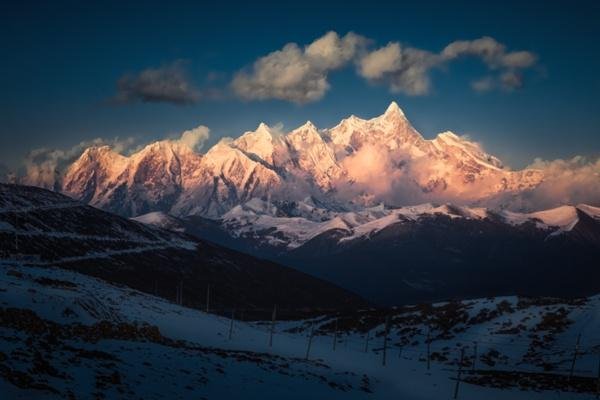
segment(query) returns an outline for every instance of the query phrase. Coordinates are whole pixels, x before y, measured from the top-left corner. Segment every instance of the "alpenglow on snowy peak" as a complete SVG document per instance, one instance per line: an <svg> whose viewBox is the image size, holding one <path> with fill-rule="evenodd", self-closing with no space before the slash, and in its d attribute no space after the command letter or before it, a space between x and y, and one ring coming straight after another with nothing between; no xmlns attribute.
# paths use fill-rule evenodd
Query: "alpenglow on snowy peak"
<svg viewBox="0 0 600 400"><path fill-rule="evenodd" d="M71 165L63 176L60 188L64 193L98 207L127 216L135 216L154 211L163 211L177 216L196 215L212 218L220 217L236 206L255 198L271 201L296 201L310 197L337 209L358 209L382 203L393 205L415 204L434 201L484 205L509 199L535 187L542 181L542 172L537 170L510 171L495 157L486 153L478 144L451 132L445 132L430 140L425 138L413 127L397 104L393 101L382 115L369 119L350 116L331 129L319 129L310 122L285 133L261 123L256 130L246 132L237 139L223 139L202 155L175 141L166 140L153 143L129 156L123 156L106 147L90 147Z"/></svg>

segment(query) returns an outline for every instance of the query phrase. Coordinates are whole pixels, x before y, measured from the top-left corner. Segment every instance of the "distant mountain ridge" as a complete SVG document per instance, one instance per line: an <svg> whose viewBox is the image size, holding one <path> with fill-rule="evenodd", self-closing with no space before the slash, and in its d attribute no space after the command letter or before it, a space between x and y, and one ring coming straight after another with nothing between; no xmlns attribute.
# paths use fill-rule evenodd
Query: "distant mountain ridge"
<svg viewBox="0 0 600 400"><path fill-rule="evenodd" d="M542 171L530 169L515 171L507 170L498 158L484 152L478 144L450 132L445 132L430 140L423 138L410 123L396 103L392 102L383 115L370 119L363 119L353 116L343 120L333 128L321 130L309 122L285 134L262 123L253 131L246 132L235 140L222 140L202 155L176 141L166 140L153 143L126 158L107 147L90 147L66 171L60 185L60 191L78 200L129 217L160 211L179 217L194 215L217 219L235 207L256 198L276 201L300 201L310 196L334 209L357 210L379 204L413 204L443 200L465 204L481 204L499 197L516 195L537 186L543 179Z"/></svg>
<svg viewBox="0 0 600 400"><path fill-rule="evenodd" d="M173 216L152 216L153 223L164 226L168 225L225 246L280 262L337 284L358 293L375 302L392 305L418 301L430 301L511 294L576 297L598 293L600 276L595 265L600 253L600 209L589 205L567 206L531 213L521 213L484 208L429 203L411 207L389 208L382 205L357 211L332 211L322 207L309 198L301 202L268 202L255 199L233 209L217 220L191 216L180 219L173 225Z"/></svg>

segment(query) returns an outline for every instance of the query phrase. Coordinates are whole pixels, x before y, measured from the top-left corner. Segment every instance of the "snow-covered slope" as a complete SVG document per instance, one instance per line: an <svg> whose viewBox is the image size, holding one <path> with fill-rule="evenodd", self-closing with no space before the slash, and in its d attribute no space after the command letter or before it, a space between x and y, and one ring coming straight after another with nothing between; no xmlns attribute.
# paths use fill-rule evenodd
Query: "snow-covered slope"
<svg viewBox="0 0 600 400"><path fill-rule="evenodd" d="M508 297L403 307L391 310L363 310L296 321L276 321L270 346L271 321L242 321L239 308L234 320L183 307L125 287L112 286L101 280L56 268L25 267L19 264L1 262L0 267L0 391L10 399L127 398L161 399L170 398L353 399L428 399L453 398L461 351L464 355L458 398L471 399L586 399L595 392L596 384L600 299L595 297L570 301ZM568 379L578 334L580 338L572 379ZM389 335L385 335L385 319L389 317Z"/></svg>
<svg viewBox="0 0 600 400"><path fill-rule="evenodd" d="M108 147L91 147L71 166L62 180L61 190L73 197L101 208L131 217L155 211L161 211L180 217L191 215L218 218L237 206L255 197L277 201L300 201L309 196L329 203L335 208L359 209L380 203L399 204L433 201L450 201L465 204L478 203L508 195L515 195L539 185L543 178L539 170L510 171L495 157L486 153L479 144L450 132L445 132L430 140L424 138L411 124L396 103L392 102L382 116L368 119L351 116L332 128L319 130L311 121L285 134L262 123L253 131L246 132L235 140L223 139L202 156L179 142L168 140L153 143L128 157L117 154Z"/></svg>
<svg viewBox="0 0 600 400"><path fill-rule="evenodd" d="M284 203L268 202L254 197L249 201L235 207L218 220L224 231L237 238L243 238L287 250L298 248L315 237L330 231L337 231L337 244L357 239L365 239L391 225L415 222L433 216L442 216L460 220L482 220L494 218L500 223L518 227L527 224L534 224L536 228L548 235L554 235L572 230L579 220L578 211L596 219L600 219L600 209L586 205L570 206L563 206L553 209L529 213L521 213L477 207L458 206L450 204L437 205L432 203L396 208L391 208L381 205L360 210L336 212L310 204L310 200Z"/></svg>
<svg viewBox="0 0 600 400"><path fill-rule="evenodd" d="M132 220L145 224L177 232L185 232L185 227L182 221L175 217L169 215L163 212L157 211L141 215L137 217L132 218Z"/></svg>

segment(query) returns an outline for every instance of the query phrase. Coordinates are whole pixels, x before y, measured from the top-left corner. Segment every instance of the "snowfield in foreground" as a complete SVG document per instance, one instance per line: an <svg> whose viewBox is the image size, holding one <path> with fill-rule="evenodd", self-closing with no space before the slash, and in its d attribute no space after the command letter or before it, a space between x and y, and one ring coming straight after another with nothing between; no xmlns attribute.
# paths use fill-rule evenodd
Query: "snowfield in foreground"
<svg viewBox="0 0 600 400"><path fill-rule="evenodd" d="M0 268L0 392L9 395L3 398L181 398L342 399L444 399L453 397L461 349L464 355L458 399L585 399L592 395L576 391L595 390L600 344L600 297L564 302L550 299L498 298L405 307L389 311L366 310L344 315L318 317L311 320L275 322L272 348L269 344L270 321L242 322L188 308L124 287L117 287L87 276L56 268L40 268L4 263ZM570 375L577 335L581 335L570 388L557 386ZM385 321L389 314L390 332L385 342ZM382 366L384 345L386 349L386 365ZM501 371L517 371L519 375L508 375ZM544 376L550 377L551 383L544 383Z"/></svg>

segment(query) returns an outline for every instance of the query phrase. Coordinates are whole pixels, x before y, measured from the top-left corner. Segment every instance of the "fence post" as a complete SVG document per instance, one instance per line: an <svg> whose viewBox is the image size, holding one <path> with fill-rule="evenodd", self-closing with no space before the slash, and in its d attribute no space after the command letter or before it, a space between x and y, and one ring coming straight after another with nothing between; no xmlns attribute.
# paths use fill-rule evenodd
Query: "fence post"
<svg viewBox="0 0 600 400"><path fill-rule="evenodd" d="M368 352L369 336L370 332L371 331L367 330L365 338L365 350L364 350L366 354Z"/></svg>
<svg viewBox="0 0 600 400"><path fill-rule="evenodd" d="M234 322L235 314L235 309L232 310L232 311L230 323L228 338L230 340L232 339L232 335Z"/></svg>
<svg viewBox="0 0 600 400"><path fill-rule="evenodd" d="M478 345L477 341L474 341L474 352L472 364L472 370L474 373L475 369L476 363L478 355Z"/></svg>
<svg viewBox="0 0 600 400"><path fill-rule="evenodd" d="M183 278L180 282L180 305L183 305Z"/></svg>
<svg viewBox="0 0 600 400"><path fill-rule="evenodd" d="M18 210L16 210L15 213L15 258L18 253L19 253L18 238Z"/></svg>
<svg viewBox="0 0 600 400"><path fill-rule="evenodd" d="M390 318L389 314L386 318L385 326L384 339L383 352L382 365L385 366L386 364L387 343L388 336L390 328Z"/></svg>
<svg viewBox="0 0 600 400"><path fill-rule="evenodd" d="M177 305L181 305L182 303L182 283L183 282L179 281L176 286L176 297L175 302Z"/></svg>
<svg viewBox="0 0 600 400"><path fill-rule="evenodd" d="M569 382L571 381L573 374L577 356L578 355L579 347L580 342L581 334L579 334L576 341L573 357L570 370L569 377Z"/></svg>
<svg viewBox="0 0 600 400"><path fill-rule="evenodd" d="M206 300L206 313L209 313L210 307L210 284L207 285Z"/></svg>
<svg viewBox="0 0 600 400"><path fill-rule="evenodd" d="M461 377L463 361L464 359L464 348L461 348L461 352L460 361L457 372L456 382L454 394L454 399L457 399Z"/></svg>
<svg viewBox="0 0 600 400"><path fill-rule="evenodd" d="M312 342L314 330L313 331L314 327L313 322L311 322L311 325L309 337L305 359L308 360Z"/></svg>
<svg viewBox="0 0 600 400"><path fill-rule="evenodd" d="M333 351L337 350L336 349L337 338L338 326L338 320L336 317L335 324L334 332L333 347Z"/></svg>
<svg viewBox="0 0 600 400"><path fill-rule="evenodd" d="M600 353L598 356L598 379L596 382L596 397L597 399L599 395L600 397Z"/></svg>
<svg viewBox="0 0 600 400"><path fill-rule="evenodd" d="M426 338L427 346L427 370L430 370L430 352L431 334L431 327L429 324L428 328L427 339Z"/></svg>
<svg viewBox="0 0 600 400"><path fill-rule="evenodd" d="M275 304L274 307L272 314L272 318L270 330L269 345L269 347L272 347L274 330L276 317L277 306Z"/></svg>

